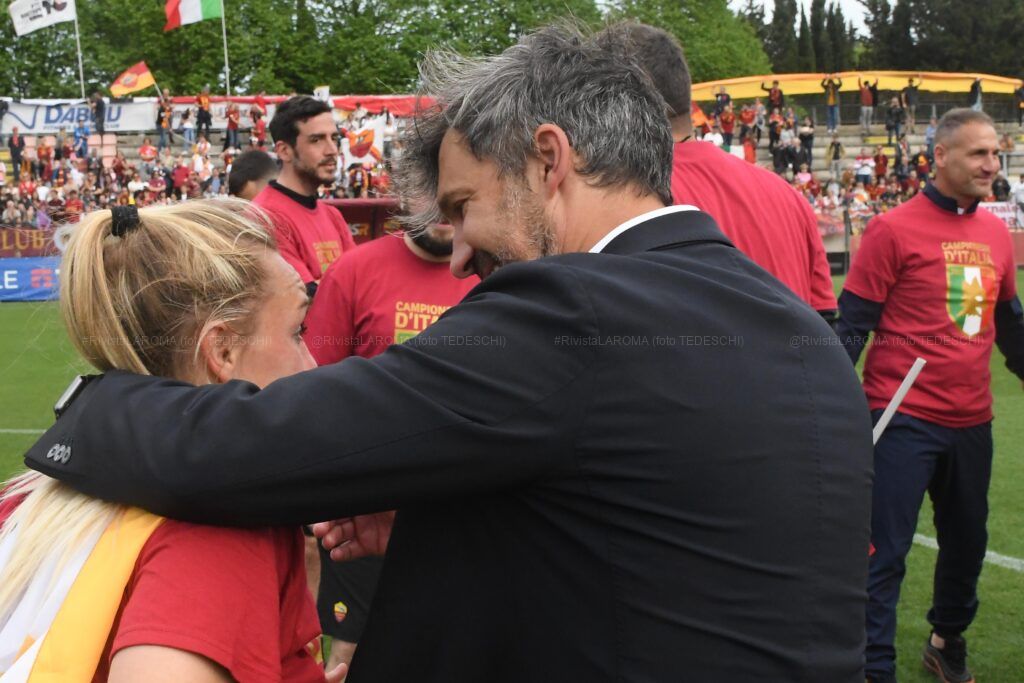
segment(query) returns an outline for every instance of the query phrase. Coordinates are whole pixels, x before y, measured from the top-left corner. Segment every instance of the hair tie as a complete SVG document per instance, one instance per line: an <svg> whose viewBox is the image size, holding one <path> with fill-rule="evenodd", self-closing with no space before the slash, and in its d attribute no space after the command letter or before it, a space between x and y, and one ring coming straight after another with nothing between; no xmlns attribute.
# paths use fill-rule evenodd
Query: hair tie
<svg viewBox="0 0 1024 683"><path fill-rule="evenodd" d="M139 223L139 217L137 207L128 205L130 206L115 206L111 208L112 218L112 235L119 237L123 237L126 233L138 227Z"/></svg>

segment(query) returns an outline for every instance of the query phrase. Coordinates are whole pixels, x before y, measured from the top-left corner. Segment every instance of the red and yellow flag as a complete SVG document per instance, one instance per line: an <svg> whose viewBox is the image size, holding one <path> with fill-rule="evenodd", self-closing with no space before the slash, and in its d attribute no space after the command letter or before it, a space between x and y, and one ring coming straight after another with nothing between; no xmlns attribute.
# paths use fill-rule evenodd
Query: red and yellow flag
<svg viewBox="0 0 1024 683"><path fill-rule="evenodd" d="M151 86L155 85L155 79L144 61L141 61L125 71L114 80L110 87L110 91L113 96L119 97L142 90Z"/></svg>

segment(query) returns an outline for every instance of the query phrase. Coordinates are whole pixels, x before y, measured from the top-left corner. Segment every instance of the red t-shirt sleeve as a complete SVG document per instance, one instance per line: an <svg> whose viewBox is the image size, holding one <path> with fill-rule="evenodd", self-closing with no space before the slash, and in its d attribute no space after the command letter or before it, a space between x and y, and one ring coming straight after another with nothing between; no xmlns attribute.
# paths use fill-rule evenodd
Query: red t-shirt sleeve
<svg viewBox="0 0 1024 683"><path fill-rule="evenodd" d="M875 218L869 224L863 236L859 250L851 266L844 288L859 297L879 303L884 303L888 297L890 289L898 279L900 267L900 251L897 239L890 225L881 218Z"/></svg>
<svg viewBox="0 0 1024 683"><path fill-rule="evenodd" d="M157 530L144 547L125 593L125 599L110 649L110 660L119 650L136 645L158 645L188 651L205 657L219 664L241 683L282 679L282 659L281 588L278 574L275 541L271 530L228 529L167 521Z"/></svg>
<svg viewBox="0 0 1024 683"><path fill-rule="evenodd" d="M355 295L353 265L344 258L344 263L337 261L328 268L321 281L306 317L306 333L304 337L308 348L319 366L337 362L351 355L355 346L354 299Z"/></svg>
<svg viewBox="0 0 1024 683"><path fill-rule="evenodd" d="M297 232L288 218L277 212L271 212L271 217L274 228L274 233L277 244L278 251L284 260L296 270L304 284L318 280L320 274L313 275L303 257L298 240Z"/></svg>

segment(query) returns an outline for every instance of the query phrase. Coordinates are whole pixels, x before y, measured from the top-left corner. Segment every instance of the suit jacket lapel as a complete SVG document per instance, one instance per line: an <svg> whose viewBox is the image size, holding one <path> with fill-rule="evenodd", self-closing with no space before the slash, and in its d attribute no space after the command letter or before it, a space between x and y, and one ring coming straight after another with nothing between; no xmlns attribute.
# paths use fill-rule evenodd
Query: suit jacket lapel
<svg viewBox="0 0 1024 683"><path fill-rule="evenodd" d="M601 253L625 255L670 248L687 244L706 242L716 242L729 246L734 246L730 240L723 234L711 216L699 211L679 211L656 217L627 229L606 245Z"/></svg>

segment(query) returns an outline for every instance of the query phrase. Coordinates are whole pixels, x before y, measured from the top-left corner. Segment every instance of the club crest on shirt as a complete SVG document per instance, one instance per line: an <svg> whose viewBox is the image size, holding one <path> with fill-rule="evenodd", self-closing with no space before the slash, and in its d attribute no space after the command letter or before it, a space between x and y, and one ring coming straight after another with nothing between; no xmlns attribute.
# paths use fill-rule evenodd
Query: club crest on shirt
<svg viewBox="0 0 1024 683"><path fill-rule="evenodd" d="M986 330L992 325L997 286L997 281L994 269L989 266L968 266L947 264L947 308L950 318L960 331L969 337L973 337Z"/></svg>
<svg viewBox="0 0 1024 683"><path fill-rule="evenodd" d="M348 607L344 602L340 601L334 604L333 608L333 612L335 620L340 623L346 619L348 612Z"/></svg>

